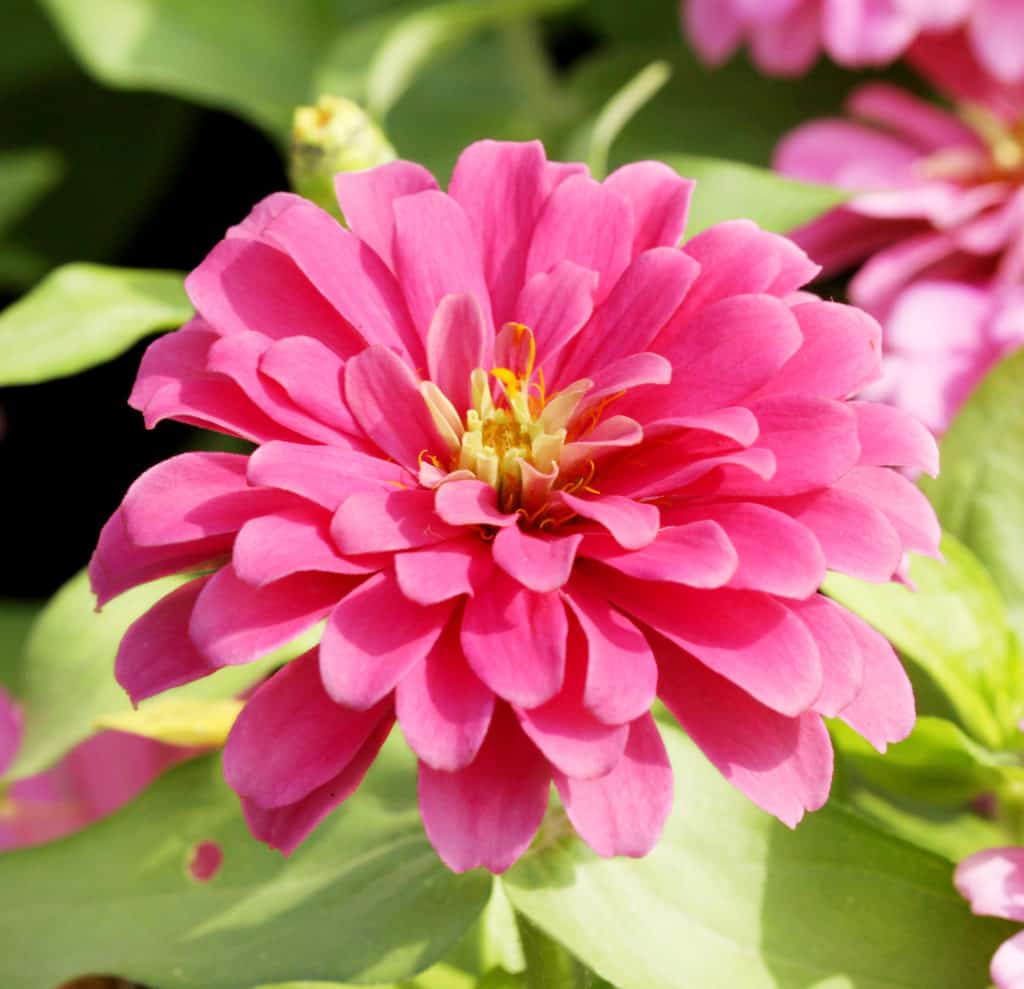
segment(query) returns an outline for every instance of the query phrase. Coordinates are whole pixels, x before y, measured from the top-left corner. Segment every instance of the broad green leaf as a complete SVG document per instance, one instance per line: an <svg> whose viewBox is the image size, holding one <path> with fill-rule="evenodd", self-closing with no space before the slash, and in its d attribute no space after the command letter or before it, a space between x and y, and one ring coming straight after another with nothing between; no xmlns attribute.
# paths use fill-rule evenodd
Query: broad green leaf
<svg viewBox="0 0 1024 989"><path fill-rule="evenodd" d="M988 569L1007 602L1014 627L1024 637L1024 405L1021 400L1021 385L1024 380L1024 352L1019 352L1003 361L988 375L961 410L941 442L941 475L936 479L923 479L922 486L935 508L944 527L968 546Z"/></svg>
<svg viewBox="0 0 1024 989"><path fill-rule="evenodd" d="M824 591L873 625L907 657L919 664L945 693L964 726L975 739L992 749L1002 748L1016 733L1024 693L1021 660L1000 594L983 567L967 548L947 533L940 544L945 563L913 555L909 574L916 591L900 584L870 584L837 574L828 575Z"/></svg>
<svg viewBox="0 0 1024 989"><path fill-rule="evenodd" d="M208 105L229 109L276 133L285 133L293 107L308 100L311 69L337 25L324 4L305 0L154 0L53 0L41 1L78 59L93 75L109 86L168 92Z"/></svg>
<svg viewBox="0 0 1024 989"><path fill-rule="evenodd" d="M106 972L159 989L228 989L290 980L395 983L430 967L462 936L485 906L492 880L483 872L456 877L441 863L425 837L416 804L415 763L398 736L386 746L359 792L331 815L289 859L250 837L236 795L225 784L219 757L205 757L167 773L126 809L64 841L0 856L0 922L4 943L17 949L0 952L0 985L28 989L48 989L84 972ZM224 851L223 865L211 880L193 880L188 867L196 844L213 841Z"/></svg>
<svg viewBox="0 0 1024 989"><path fill-rule="evenodd" d="M455 967L441 962L410 980L384 986L377 984L362 989L476 989L480 986L475 977ZM253 989L357 989L351 984L319 981L315 982L301 981L258 986Z"/></svg>
<svg viewBox="0 0 1024 989"><path fill-rule="evenodd" d="M25 732L20 750L7 776L14 779L33 775L59 759L64 753L93 733L97 723L107 717L129 713L133 709L125 693L114 679L113 664L120 641L129 625L162 596L181 584L184 578L168 578L135 588L106 605L98 614L86 574L81 572L61 589L39 615L29 635L12 687L25 712ZM222 669L215 674L141 703L141 710L179 698L200 699L233 697L266 675L273 668L298 653L302 640L252 664Z"/></svg>
<svg viewBox="0 0 1024 989"><path fill-rule="evenodd" d="M33 623L42 608L42 602L0 599L0 686L12 689L17 674L18 660Z"/></svg>
<svg viewBox="0 0 1024 989"><path fill-rule="evenodd" d="M639 861L599 859L570 838L526 855L503 879L513 906L619 989L676 989L735 986L745 989L897 989L961 989L983 985L992 951L1014 928L1006 923L975 918L952 886L952 864L884 832L834 804L811 815L792 832L756 808L728 784L679 732L663 728L677 778L677 802L659 846L648 858Z"/></svg>
<svg viewBox="0 0 1024 989"><path fill-rule="evenodd" d="M0 234L5 232L60 180L63 172L63 164L59 155L50 149L27 149L0 152Z"/></svg>
<svg viewBox="0 0 1024 989"><path fill-rule="evenodd" d="M73 374L117 357L145 336L180 325L190 318L193 310L183 290L181 273L114 268L88 264L71 264L57 269L26 296L0 313L0 385L29 384Z"/></svg>
<svg viewBox="0 0 1024 989"><path fill-rule="evenodd" d="M399 21L386 37L374 54L366 82L367 101L370 112L383 118L407 89L420 70L440 53L464 42L481 30L528 17L560 12L579 4L580 0L490 0L484 4L477 0L452 0L413 13Z"/></svg>
<svg viewBox="0 0 1024 989"><path fill-rule="evenodd" d="M849 197L849 193L831 187L793 181L768 170L741 163L686 155L661 155L663 160L681 174L697 181L687 223L686 237L691 237L717 223L733 219L750 219L767 231L786 233L842 203Z"/></svg>
<svg viewBox="0 0 1024 989"><path fill-rule="evenodd" d="M834 739L848 762L868 782L901 797L955 806L963 806L980 794L996 790L1004 779L1012 776L1024 783L1024 770L1015 756L1009 753L992 753L965 735L957 725L942 719L927 716L918 718L912 733L906 740L890 746L885 754L879 754L866 740L838 721L833 727Z"/></svg>

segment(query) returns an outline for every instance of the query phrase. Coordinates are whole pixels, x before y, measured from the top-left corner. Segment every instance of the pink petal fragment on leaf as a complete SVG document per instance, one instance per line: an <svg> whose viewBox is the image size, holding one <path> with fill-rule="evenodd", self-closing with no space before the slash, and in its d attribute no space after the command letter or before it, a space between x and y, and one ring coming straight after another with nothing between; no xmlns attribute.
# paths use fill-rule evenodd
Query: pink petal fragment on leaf
<svg viewBox="0 0 1024 989"><path fill-rule="evenodd" d="M622 758L610 773L599 779L585 780L571 778L557 771L553 774L555 783L570 820L577 831L596 853L604 857L625 856L636 858L645 856L655 847L671 809L673 798L673 775L666 751L654 719L647 713L629 725L629 736Z"/></svg>
<svg viewBox="0 0 1024 989"><path fill-rule="evenodd" d="M955 885L960 894L969 901L973 912L978 915L999 917L1024 923L1024 848L1012 846L985 849L968 857L958 865L955 875Z"/></svg>
<svg viewBox="0 0 1024 989"><path fill-rule="evenodd" d="M443 861L458 874L482 866L497 874L508 869L525 850L539 827L548 803L551 776L546 762L504 707L495 712L486 740L472 764L456 772L441 772L421 763L419 773L419 800L427 835Z"/></svg>
<svg viewBox="0 0 1024 989"><path fill-rule="evenodd" d="M330 697L338 703L357 710L366 710L384 698L410 669L425 657L441 634L452 608L451 603L423 606L407 600L401 593L392 574L378 574L347 595L331 613L320 644L320 666L323 683Z"/></svg>

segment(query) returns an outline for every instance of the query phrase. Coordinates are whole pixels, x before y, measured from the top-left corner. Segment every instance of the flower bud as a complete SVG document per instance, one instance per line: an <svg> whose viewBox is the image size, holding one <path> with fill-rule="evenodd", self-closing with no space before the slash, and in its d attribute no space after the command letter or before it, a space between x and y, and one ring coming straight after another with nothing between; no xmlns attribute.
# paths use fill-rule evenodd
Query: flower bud
<svg viewBox="0 0 1024 989"><path fill-rule="evenodd" d="M333 187L333 178L338 172L362 170L391 161L398 156L380 128L361 107L349 100L326 95L321 97L316 105L298 107L294 112L289 173L293 190L340 217Z"/></svg>

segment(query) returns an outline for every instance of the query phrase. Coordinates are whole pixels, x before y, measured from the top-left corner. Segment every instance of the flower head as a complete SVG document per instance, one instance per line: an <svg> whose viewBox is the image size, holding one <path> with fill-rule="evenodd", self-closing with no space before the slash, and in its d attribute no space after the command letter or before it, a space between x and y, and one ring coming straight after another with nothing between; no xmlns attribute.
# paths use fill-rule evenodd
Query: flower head
<svg viewBox="0 0 1024 989"><path fill-rule="evenodd" d="M923 496L889 465L936 469L935 445L925 429L897 410L845 400L878 374L879 327L862 312L797 293L818 270L796 246L747 222L722 223L679 247L693 184L654 161L629 165L598 183L580 166L547 162L541 145L479 142L462 153L446 194L421 167L402 161L336 179L348 230L296 195L272 195L226 237L187 280L196 319L149 347L131 400L151 425L166 416L224 431L257 444L251 456L190 452L143 474L103 531L90 571L101 602L135 584L178 570L200 574L145 613L124 637L116 673L134 700L263 654L326 618L319 646L277 672L249 700L226 743L225 771L257 836L288 851L357 787L396 718L419 761L419 799L428 836L450 867L505 869L526 849L544 814L553 780L573 826L600 855L644 855L655 843L671 803L672 773L650 708L657 693L726 778L791 826L827 798L833 757L821 715L842 717L877 745L905 736L913 720L912 691L892 649L870 628L817 593L827 567L873 580L889 580L906 549L935 552L938 526Z"/></svg>
<svg viewBox="0 0 1024 989"><path fill-rule="evenodd" d="M969 902L974 913L1024 922L1024 849L1016 847L986 849L962 861L956 869L955 882L957 889ZM1024 931L1013 936L1000 947L992 959L990 974L997 989L1019 989L1024 983Z"/></svg>
<svg viewBox="0 0 1024 989"><path fill-rule="evenodd" d="M1024 83L1024 50L1018 41L1024 31L1024 4L1017 0L953 0L937 4L932 0L682 0L683 27L702 58L714 65L723 62L742 44L749 44L753 60L762 71L772 75L797 76L809 70L823 49L838 64L852 68L885 65L906 53L912 61L929 59L936 50L954 47L972 55L990 75L1004 83Z"/></svg>
<svg viewBox="0 0 1024 989"><path fill-rule="evenodd" d="M850 299L880 319L886 328L886 359L883 380L869 393L907 408L936 431L942 431L973 387L1002 355L1024 342L1024 99L1012 116L1010 99L987 106L966 104L957 116L892 86L873 84L854 91L848 108L855 119L820 120L801 126L783 140L776 152L776 168L791 176L838 185L858 193L846 204L794 233L793 238L833 272L868 259L849 284Z"/></svg>

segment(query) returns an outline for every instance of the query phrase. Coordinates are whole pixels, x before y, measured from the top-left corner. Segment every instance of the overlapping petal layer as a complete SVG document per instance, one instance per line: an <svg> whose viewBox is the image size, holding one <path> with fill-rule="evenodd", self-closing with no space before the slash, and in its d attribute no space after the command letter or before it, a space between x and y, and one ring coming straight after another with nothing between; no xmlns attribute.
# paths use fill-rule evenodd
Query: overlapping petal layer
<svg viewBox="0 0 1024 989"><path fill-rule="evenodd" d="M641 856L654 847L671 803L672 773L649 708L658 693L728 779L790 825L827 797L832 757L821 715L844 717L880 747L908 733L914 714L908 685L888 644L817 594L827 566L887 581L907 546L934 552L939 532L927 504L887 493L888 467L936 465L932 439L910 420L885 419L885 441L870 408L847 400L879 371L879 327L861 312L795 294L818 270L794 244L743 222L721 225L678 247L693 185L655 162L628 166L599 184L580 166L548 163L540 144L478 143L463 153L446 194L419 167L401 161L337 181L348 230L299 197L280 195L256 208L188 279L196 320L150 347L131 401L153 422L170 415L256 442L249 458L193 454L164 463L138 482L106 529L91 566L96 589L106 598L159 573L191 567L205 572L138 620L122 644L117 676L134 697L255 657L324 620L321 643L258 689L228 739L224 765L256 835L287 852L358 785L395 720L420 761L420 802L428 835L451 868L505 870L531 842L555 784L571 823L599 854Z"/></svg>
<svg viewBox="0 0 1024 989"><path fill-rule="evenodd" d="M1024 849L1018 847L989 848L970 856L958 865L955 876L956 888L969 901L974 914L1006 918L1013 921L1024 922ZM1015 935L1001 945L993 957L989 972L997 989L1019 989L1024 983L1024 932Z"/></svg>

